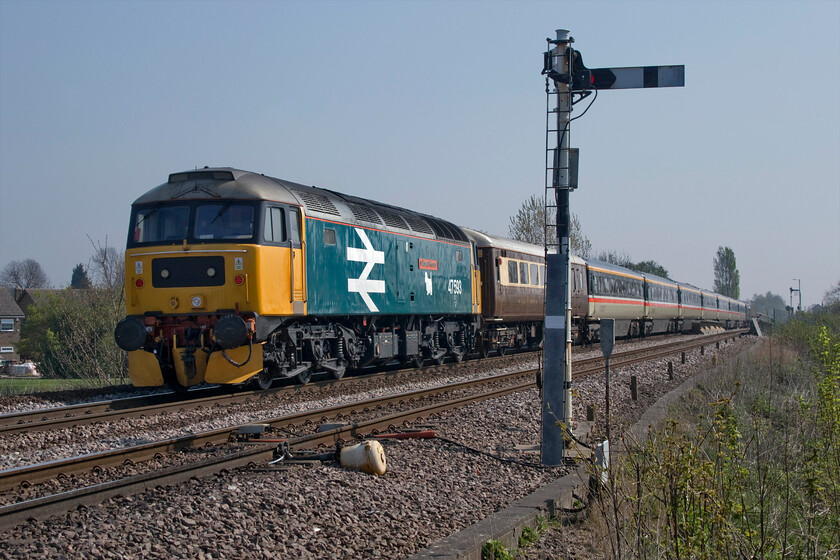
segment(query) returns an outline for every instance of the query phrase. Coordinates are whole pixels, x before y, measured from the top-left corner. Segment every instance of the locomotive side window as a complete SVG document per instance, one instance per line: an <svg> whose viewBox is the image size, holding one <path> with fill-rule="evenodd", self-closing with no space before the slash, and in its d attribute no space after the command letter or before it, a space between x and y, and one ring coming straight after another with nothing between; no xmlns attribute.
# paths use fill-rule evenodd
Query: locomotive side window
<svg viewBox="0 0 840 560"><path fill-rule="evenodd" d="M539 286L539 267L535 264L530 264L530 275L531 285Z"/></svg>
<svg viewBox="0 0 840 560"><path fill-rule="evenodd" d="M286 241L286 231L285 214L283 208L272 207L266 208L264 226L264 237L267 242L281 243Z"/></svg>
<svg viewBox="0 0 840 560"><path fill-rule="evenodd" d="M524 262L519 262L520 283L525 284L529 284L529 279L528 272L529 274L528 264Z"/></svg>
<svg viewBox="0 0 840 560"><path fill-rule="evenodd" d="M335 229L325 228L323 237L325 245L336 245L336 234Z"/></svg>
<svg viewBox="0 0 840 560"><path fill-rule="evenodd" d="M519 283L518 274L518 266L516 261L510 260L508 263L508 279L510 283Z"/></svg>
<svg viewBox="0 0 840 560"><path fill-rule="evenodd" d="M301 240L300 221L298 208L292 207L288 209L289 234L289 238L293 244L299 244Z"/></svg>

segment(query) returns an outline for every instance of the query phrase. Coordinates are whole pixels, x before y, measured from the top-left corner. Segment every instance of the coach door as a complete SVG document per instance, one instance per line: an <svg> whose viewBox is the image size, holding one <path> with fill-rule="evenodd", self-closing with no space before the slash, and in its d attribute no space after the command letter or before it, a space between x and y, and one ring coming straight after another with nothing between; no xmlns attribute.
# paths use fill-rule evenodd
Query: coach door
<svg viewBox="0 0 840 560"><path fill-rule="evenodd" d="M583 265L572 263L570 267L571 297L571 304L572 316L577 317L581 317L587 315L588 303L585 269Z"/></svg>

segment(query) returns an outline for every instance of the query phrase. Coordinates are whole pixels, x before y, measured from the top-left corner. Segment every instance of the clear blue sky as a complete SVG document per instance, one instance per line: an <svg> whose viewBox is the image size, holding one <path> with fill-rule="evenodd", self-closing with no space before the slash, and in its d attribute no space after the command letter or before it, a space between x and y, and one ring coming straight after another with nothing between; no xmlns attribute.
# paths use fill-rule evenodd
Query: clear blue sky
<svg viewBox="0 0 840 560"><path fill-rule="evenodd" d="M840 276L840 2L62 2L0 0L0 265L30 257L41 263L54 287L68 285L74 264L87 262L93 251L88 238L123 249L131 201L175 172L202 166L232 166L407 207L492 233L506 235L509 219L528 196L543 193L545 105L542 54L556 28L568 28L589 67L685 64L686 88L602 92L587 115L573 123L571 144L581 149L580 186L571 203L595 249L625 251L635 260L656 260L676 279L712 288L714 255L719 245L732 246L740 269L742 299L770 290L788 300L789 288L801 279L804 305L815 304Z"/></svg>

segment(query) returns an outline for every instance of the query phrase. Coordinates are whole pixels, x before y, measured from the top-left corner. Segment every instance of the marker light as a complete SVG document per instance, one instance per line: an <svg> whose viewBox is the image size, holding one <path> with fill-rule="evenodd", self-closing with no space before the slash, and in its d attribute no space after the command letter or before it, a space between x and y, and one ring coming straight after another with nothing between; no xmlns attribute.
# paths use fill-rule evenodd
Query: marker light
<svg viewBox="0 0 840 560"><path fill-rule="evenodd" d="M244 276L240 275L236 275L234 278L234 283L237 285L242 285L244 282Z"/></svg>
<svg viewBox="0 0 840 560"><path fill-rule="evenodd" d="M144 286L144 282L142 278L137 278L135 281L135 285L137 288L141 288Z"/></svg>

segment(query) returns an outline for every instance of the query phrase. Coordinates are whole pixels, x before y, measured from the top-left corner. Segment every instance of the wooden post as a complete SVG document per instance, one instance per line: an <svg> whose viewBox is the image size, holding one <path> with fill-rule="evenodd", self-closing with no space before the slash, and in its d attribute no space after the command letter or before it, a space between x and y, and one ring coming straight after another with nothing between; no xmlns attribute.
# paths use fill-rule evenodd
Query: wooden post
<svg viewBox="0 0 840 560"><path fill-rule="evenodd" d="M669 380L673 380L674 378L673 362L669 361L668 364L668 374Z"/></svg>
<svg viewBox="0 0 840 560"><path fill-rule="evenodd" d="M683 352L681 354L681 363L684 364L686 363L686 354L687 353Z"/></svg>
<svg viewBox="0 0 840 560"><path fill-rule="evenodd" d="M637 378L634 374L631 378L630 384L631 396L632 400L636 401L638 396L637 391Z"/></svg>
<svg viewBox="0 0 840 560"><path fill-rule="evenodd" d="M590 422L595 420L595 410L593 406L591 405L587 405L586 411L586 415L587 421L591 421Z"/></svg>

